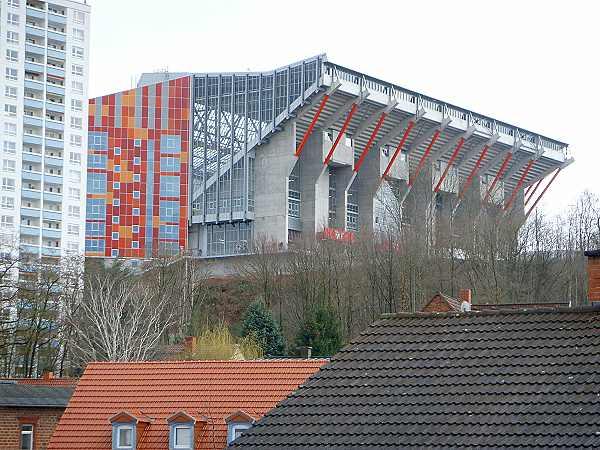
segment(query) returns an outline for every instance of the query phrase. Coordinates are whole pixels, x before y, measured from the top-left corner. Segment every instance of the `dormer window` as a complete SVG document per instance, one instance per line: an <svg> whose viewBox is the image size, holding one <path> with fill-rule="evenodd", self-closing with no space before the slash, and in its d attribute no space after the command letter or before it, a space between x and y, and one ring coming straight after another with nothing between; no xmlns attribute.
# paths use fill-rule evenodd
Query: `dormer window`
<svg viewBox="0 0 600 450"><path fill-rule="evenodd" d="M109 419L112 426L112 450L136 450L138 433L142 433L146 426L153 420L141 413L135 415L127 411L123 411L114 415Z"/></svg>
<svg viewBox="0 0 600 450"><path fill-rule="evenodd" d="M129 449L133 448L133 436L134 432L133 429L133 425L116 425L116 440L117 440L116 444L117 449Z"/></svg>
<svg viewBox="0 0 600 450"><path fill-rule="evenodd" d="M255 421L255 418L243 411L239 410L225 418L228 428L227 440L228 444L229 444L239 437L245 431L251 428Z"/></svg>
<svg viewBox="0 0 600 450"><path fill-rule="evenodd" d="M180 411L167 418L170 429L169 436L169 450L194 450L195 434L195 426L197 419L184 411Z"/></svg>

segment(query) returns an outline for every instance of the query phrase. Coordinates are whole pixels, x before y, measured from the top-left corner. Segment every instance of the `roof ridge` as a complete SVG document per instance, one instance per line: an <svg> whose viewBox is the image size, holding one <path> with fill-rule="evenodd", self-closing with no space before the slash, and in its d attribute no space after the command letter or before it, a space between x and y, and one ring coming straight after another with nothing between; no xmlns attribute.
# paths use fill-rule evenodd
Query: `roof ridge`
<svg viewBox="0 0 600 450"><path fill-rule="evenodd" d="M241 360L195 360L191 359L173 360L154 360L132 361L93 361L88 364L93 365L131 365L135 364L144 365L158 364L165 365L171 365L187 363L194 363L199 365L208 364L249 364L280 363L315 363L328 361L329 358L279 358L275 359L263 359Z"/></svg>
<svg viewBox="0 0 600 450"><path fill-rule="evenodd" d="M503 304L498 304L499 309L489 310L474 310L462 312L453 311L447 312L404 312L384 313L380 315L380 320L384 320L398 318L432 318L449 317L470 316L493 315L514 315L537 314L562 313L600 313L600 305L589 305L573 307L545 307L533 306L538 304L534 304L529 308L502 308ZM511 304L505 304L508 306Z"/></svg>

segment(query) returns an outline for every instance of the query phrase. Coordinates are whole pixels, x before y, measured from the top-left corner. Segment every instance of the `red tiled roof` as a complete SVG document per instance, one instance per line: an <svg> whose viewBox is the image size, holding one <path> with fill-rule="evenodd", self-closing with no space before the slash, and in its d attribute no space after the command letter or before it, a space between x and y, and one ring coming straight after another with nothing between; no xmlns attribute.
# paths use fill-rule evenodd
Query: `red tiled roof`
<svg viewBox="0 0 600 450"><path fill-rule="evenodd" d="M275 360L227 361L159 361L128 363L90 363L81 378L65 412L58 425L50 443L49 450L111 450L111 430L110 417L124 411L137 411L153 420L144 430L138 442L137 450L168 449L169 426L166 419L183 410L190 415L197 418L205 417L208 421L199 421L196 425L197 449L222 449L226 446L227 430L225 418L237 411L242 410L253 417L259 418L285 398L327 361L322 359L281 359Z"/></svg>

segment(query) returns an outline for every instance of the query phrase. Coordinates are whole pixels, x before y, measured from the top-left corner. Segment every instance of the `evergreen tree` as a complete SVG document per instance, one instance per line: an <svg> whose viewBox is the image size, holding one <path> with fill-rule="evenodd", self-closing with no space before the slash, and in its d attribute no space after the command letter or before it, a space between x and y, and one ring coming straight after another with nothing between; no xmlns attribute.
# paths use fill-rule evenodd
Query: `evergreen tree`
<svg viewBox="0 0 600 450"><path fill-rule="evenodd" d="M298 332L296 339L296 343L297 347L304 346L312 346L312 355L323 357L334 355L343 345L341 324L333 309L326 305L322 304L315 307L304 322Z"/></svg>
<svg viewBox="0 0 600 450"><path fill-rule="evenodd" d="M274 319L271 312L261 299L251 304L247 309L242 320L242 336L246 336L253 335L255 339L261 343L265 356L279 356L283 355L285 348L285 342L279 326Z"/></svg>

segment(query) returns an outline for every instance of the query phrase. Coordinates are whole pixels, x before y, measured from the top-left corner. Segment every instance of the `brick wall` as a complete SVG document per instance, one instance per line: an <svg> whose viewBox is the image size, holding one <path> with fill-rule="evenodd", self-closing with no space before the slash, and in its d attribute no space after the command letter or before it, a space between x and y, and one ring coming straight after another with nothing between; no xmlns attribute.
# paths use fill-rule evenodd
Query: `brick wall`
<svg viewBox="0 0 600 450"><path fill-rule="evenodd" d="M590 301L600 301L600 257L595 257L589 256L587 268L588 268L588 292Z"/></svg>
<svg viewBox="0 0 600 450"><path fill-rule="evenodd" d="M20 445L20 426L23 422L28 424L33 423L34 427L34 450L46 450L53 432L65 408L12 408L0 407L0 450L18 450Z"/></svg>

